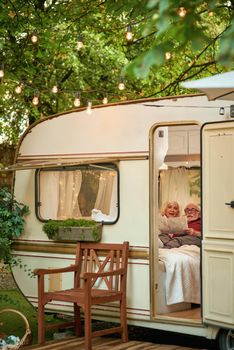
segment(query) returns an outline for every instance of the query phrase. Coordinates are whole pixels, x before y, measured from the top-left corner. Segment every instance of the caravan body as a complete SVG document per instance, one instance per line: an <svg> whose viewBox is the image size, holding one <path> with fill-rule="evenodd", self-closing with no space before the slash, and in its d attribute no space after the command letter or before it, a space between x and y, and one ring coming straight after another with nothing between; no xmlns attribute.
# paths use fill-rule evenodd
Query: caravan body
<svg viewBox="0 0 234 350"><path fill-rule="evenodd" d="M30 269L46 267L62 267L70 264L74 261L75 243L67 243L50 240L43 231L43 223L49 219L63 219L69 217L93 217L103 222L102 242L116 242L129 241L131 246L129 263L127 303L128 309L128 323L136 325L212 338L216 337L220 328L234 329L233 284L233 258L234 250L232 229L228 223L233 221L231 208L227 206L222 210L223 219L219 219L217 208L212 201L218 202L220 194L223 200L230 202L234 197L233 190L229 188L224 192L233 198L228 199L222 193L221 186L230 186L233 167L227 154L233 151L233 141L232 122L229 116L230 102L209 102L205 96L192 95L171 98L142 100L96 107L92 109L92 114L87 114L85 109L75 110L41 120L27 129L18 146L16 158L14 191L17 200L30 206L30 214L26 219L26 227L24 233L14 244L14 252ZM203 202L203 245L202 274L203 282L198 286L199 301L182 300L173 304L166 302L165 284L166 272L160 257L158 245L158 213L163 201L169 198L172 192L183 208L187 201ZM33 305L37 306L37 290L36 281L20 268L15 268L13 272L16 281L25 296ZM117 315L114 304L107 307L97 307L93 312L97 319L114 320ZM57 275L47 280L47 287L52 290L62 287L70 288L72 279ZM72 306L49 304L49 309L72 313ZM216 135L219 134L217 121L221 121L227 129L216 145ZM228 287L228 298L219 296L220 288L219 283ZM200 143L201 128L205 152L201 164ZM169 182L164 182L170 171L173 176L173 189L168 187ZM200 186L201 168L203 177L202 186L205 196L201 196ZM212 177L214 173L210 166L215 167L219 182ZM210 284L216 291L211 297ZM217 281L213 269L219 272ZM224 270L228 271L229 277L225 277ZM220 106L225 113L220 116ZM224 175L224 171L230 171L229 175ZM220 231L224 233L220 242ZM185 182L179 184L183 176ZM216 220L213 226L213 214ZM220 254L220 243L223 250Z"/></svg>

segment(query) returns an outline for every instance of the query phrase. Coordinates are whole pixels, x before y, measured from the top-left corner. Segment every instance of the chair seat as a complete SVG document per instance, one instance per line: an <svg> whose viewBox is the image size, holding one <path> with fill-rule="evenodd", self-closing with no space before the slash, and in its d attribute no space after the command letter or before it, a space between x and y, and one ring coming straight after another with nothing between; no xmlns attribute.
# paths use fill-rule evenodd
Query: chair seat
<svg viewBox="0 0 234 350"><path fill-rule="evenodd" d="M79 305L83 305L85 301L85 296L86 298L85 292L83 288L73 288L71 289L65 290L45 293L44 298L44 300L47 304L48 301L53 300L71 302L78 302ZM91 297L92 303L98 304L96 303L106 302L109 298L109 301L116 300L121 300L121 293L122 292L103 289L98 289L92 288L91 291Z"/></svg>

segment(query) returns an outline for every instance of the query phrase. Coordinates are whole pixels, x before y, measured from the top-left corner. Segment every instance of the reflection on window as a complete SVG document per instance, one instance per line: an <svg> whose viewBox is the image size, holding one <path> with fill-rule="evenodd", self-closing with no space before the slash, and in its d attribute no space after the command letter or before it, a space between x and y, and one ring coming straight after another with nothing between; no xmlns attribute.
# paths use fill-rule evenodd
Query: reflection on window
<svg viewBox="0 0 234 350"><path fill-rule="evenodd" d="M106 221L113 222L117 219L118 213L117 181L118 175L116 168L110 165L106 166L90 165L77 168L55 169L44 169L37 172L37 189L38 200L40 204L37 209L39 217L43 220L54 219L63 220L69 218L91 218L97 221Z"/></svg>

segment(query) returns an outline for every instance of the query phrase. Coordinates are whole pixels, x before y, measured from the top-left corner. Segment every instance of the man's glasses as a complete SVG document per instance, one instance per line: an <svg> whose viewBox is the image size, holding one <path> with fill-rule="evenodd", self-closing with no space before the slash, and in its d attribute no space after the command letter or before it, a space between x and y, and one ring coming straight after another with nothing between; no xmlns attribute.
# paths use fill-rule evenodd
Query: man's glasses
<svg viewBox="0 0 234 350"><path fill-rule="evenodd" d="M187 208L183 211L185 211L185 213L193 213L193 214L197 212L199 212L199 210L195 208Z"/></svg>

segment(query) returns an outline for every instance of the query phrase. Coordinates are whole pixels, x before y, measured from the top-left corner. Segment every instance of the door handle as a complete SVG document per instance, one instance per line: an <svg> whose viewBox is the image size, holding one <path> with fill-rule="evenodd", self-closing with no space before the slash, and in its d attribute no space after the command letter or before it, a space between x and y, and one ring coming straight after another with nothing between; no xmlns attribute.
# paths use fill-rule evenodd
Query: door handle
<svg viewBox="0 0 234 350"><path fill-rule="evenodd" d="M232 208L234 208L234 200L229 203L225 203L225 205L228 205Z"/></svg>

